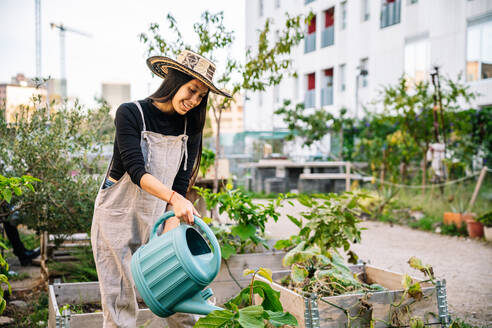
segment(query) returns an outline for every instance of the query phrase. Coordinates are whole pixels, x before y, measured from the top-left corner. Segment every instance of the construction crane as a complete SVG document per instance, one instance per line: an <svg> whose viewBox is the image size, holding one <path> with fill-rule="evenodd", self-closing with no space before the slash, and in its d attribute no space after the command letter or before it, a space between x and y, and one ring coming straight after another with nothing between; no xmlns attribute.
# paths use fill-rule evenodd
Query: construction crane
<svg viewBox="0 0 492 328"><path fill-rule="evenodd" d="M35 0L35 24L36 46L36 76L37 78L41 78L42 71L41 70L41 5L40 0Z"/></svg>
<svg viewBox="0 0 492 328"><path fill-rule="evenodd" d="M59 30L60 42L60 67L61 89L62 97L65 98L67 97L67 90L66 71L65 48L65 32L69 32L77 34L88 37L92 37L92 35L90 34L66 27L62 24L49 23L52 29L56 28Z"/></svg>

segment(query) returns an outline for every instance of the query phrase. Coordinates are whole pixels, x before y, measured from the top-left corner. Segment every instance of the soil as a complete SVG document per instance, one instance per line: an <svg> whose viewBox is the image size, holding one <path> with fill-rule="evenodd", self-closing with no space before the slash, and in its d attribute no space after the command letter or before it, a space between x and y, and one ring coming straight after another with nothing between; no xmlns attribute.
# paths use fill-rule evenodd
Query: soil
<svg viewBox="0 0 492 328"><path fill-rule="evenodd" d="M358 254L359 258L371 264L382 268L401 273L407 273L413 276L422 277L420 273L410 268L407 263L408 259L412 256L419 258L426 264L433 265L436 276L447 280L447 293L449 308L452 318L460 318L468 323L480 326L492 327L492 243L460 237L453 237L417 230L402 226L392 225L380 222L366 221L361 224L367 229L362 232L362 243L353 245L353 250ZM287 213L293 215L302 211L302 206L295 202L293 206L287 204L281 209L282 215L277 223L270 222L266 227L271 239L282 239L298 232L298 228L286 217Z"/></svg>

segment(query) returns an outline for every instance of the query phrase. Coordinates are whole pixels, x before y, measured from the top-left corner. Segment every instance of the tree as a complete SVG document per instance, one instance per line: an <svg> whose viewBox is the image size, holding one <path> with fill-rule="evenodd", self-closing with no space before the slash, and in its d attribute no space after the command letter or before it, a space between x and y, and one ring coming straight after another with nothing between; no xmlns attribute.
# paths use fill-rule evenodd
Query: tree
<svg viewBox="0 0 492 328"><path fill-rule="evenodd" d="M40 97L33 99L33 106L26 105L20 112L14 124L8 124L0 118L0 170L11 176L31 175L43 181L32 184L36 187L36 193L25 194L21 199L13 199L12 204L19 212L24 224L35 231L45 231L55 234L68 234L85 231L89 231L92 217L94 202L101 180L99 175L103 170L90 156L99 153L101 137L110 133L106 129L109 118L109 108L103 105L95 110L87 110L76 102L56 109L49 112L47 106L43 104Z"/></svg>
<svg viewBox="0 0 492 328"><path fill-rule="evenodd" d="M246 53L246 62L243 64L228 56L224 72L219 77L217 83L222 88L229 91L232 95L232 99L215 96L210 98L209 103L217 128L215 138L216 150L214 192L218 192L218 161L221 155L220 144L220 128L223 111L230 107L231 103L239 92L265 90L266 87L279 84L290 66L291 61L288 55L294 47L298 45L304 36L304 24L310 21L312 14L306 16L301 15L293 17L287 16L284 23L284 28L276 41L272 42L271 31L272 19L267 19L263 28L259 33L258 40L258 47L254 50L248 49ZM168 38L161 35L159 24L155 23L150 24L148 34L144 33L140 34L140 40L147 45L147 54L172 55L176 56L182 49L191 49L214 61L222 53L230 47L234 41L234 32L226 28L223 23L223 11L215 14L205 11L201 16L201 20L193 25L194 30L198 37L198 44L193 47L184 43L176 21L170 13L166 17L169 29L174 38ZM239 77L235 81L234 77Z"/></svg>

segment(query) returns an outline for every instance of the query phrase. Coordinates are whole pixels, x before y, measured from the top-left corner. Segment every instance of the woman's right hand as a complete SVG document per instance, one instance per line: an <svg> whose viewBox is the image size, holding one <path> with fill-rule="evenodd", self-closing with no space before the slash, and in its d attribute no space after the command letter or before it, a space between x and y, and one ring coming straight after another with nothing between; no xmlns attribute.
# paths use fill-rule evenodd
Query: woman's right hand
<svg viewBox="0 0 492 328"><path fill-rule="evenodd" d="M194 207L192 203L187 199L178 193L174 193L171 204L173 207L174 212L176 217L190 225L194 224L194 215L200 217L199 213Z"/></svg>

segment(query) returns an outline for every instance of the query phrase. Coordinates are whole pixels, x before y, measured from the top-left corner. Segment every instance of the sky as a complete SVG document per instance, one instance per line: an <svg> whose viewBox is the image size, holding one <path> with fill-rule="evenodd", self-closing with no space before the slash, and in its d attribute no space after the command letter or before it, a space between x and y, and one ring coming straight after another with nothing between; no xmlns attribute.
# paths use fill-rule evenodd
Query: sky
<svg viewBox="0 0 492 328"><path fill-rule="evenodd" d="M66 27L92 35L88 37L69 32L65 33L66 55L66 68L68 97L78 97L84 105L94 106L94 97L101 97L101 82L131 83L131 96L132 100L145 98L157 88L161 80L157 77L153 77L146 65L146 47L138 38L139 33L147 32L151 23L160 23L162 27L167 26L165 19L168 12L175 17L186 43L194 45L197 39L193 30L193 23L199 20L201 13L207 10L213 13L224 11L224 25L235 32L235 42L229 53L222 56L232 55L239 60L243 60L244 52L245 27L244 0L183 0L179 1L149 0L41 0L42 60L42 77L60 77L60 46L58 29L50 29L50 23L62 24ZM0 0L0 83L8 83L18 72L33 78L36 74L35 19L35 0ZM219 75L225 59L218 58L217 67Z"/></svg>

